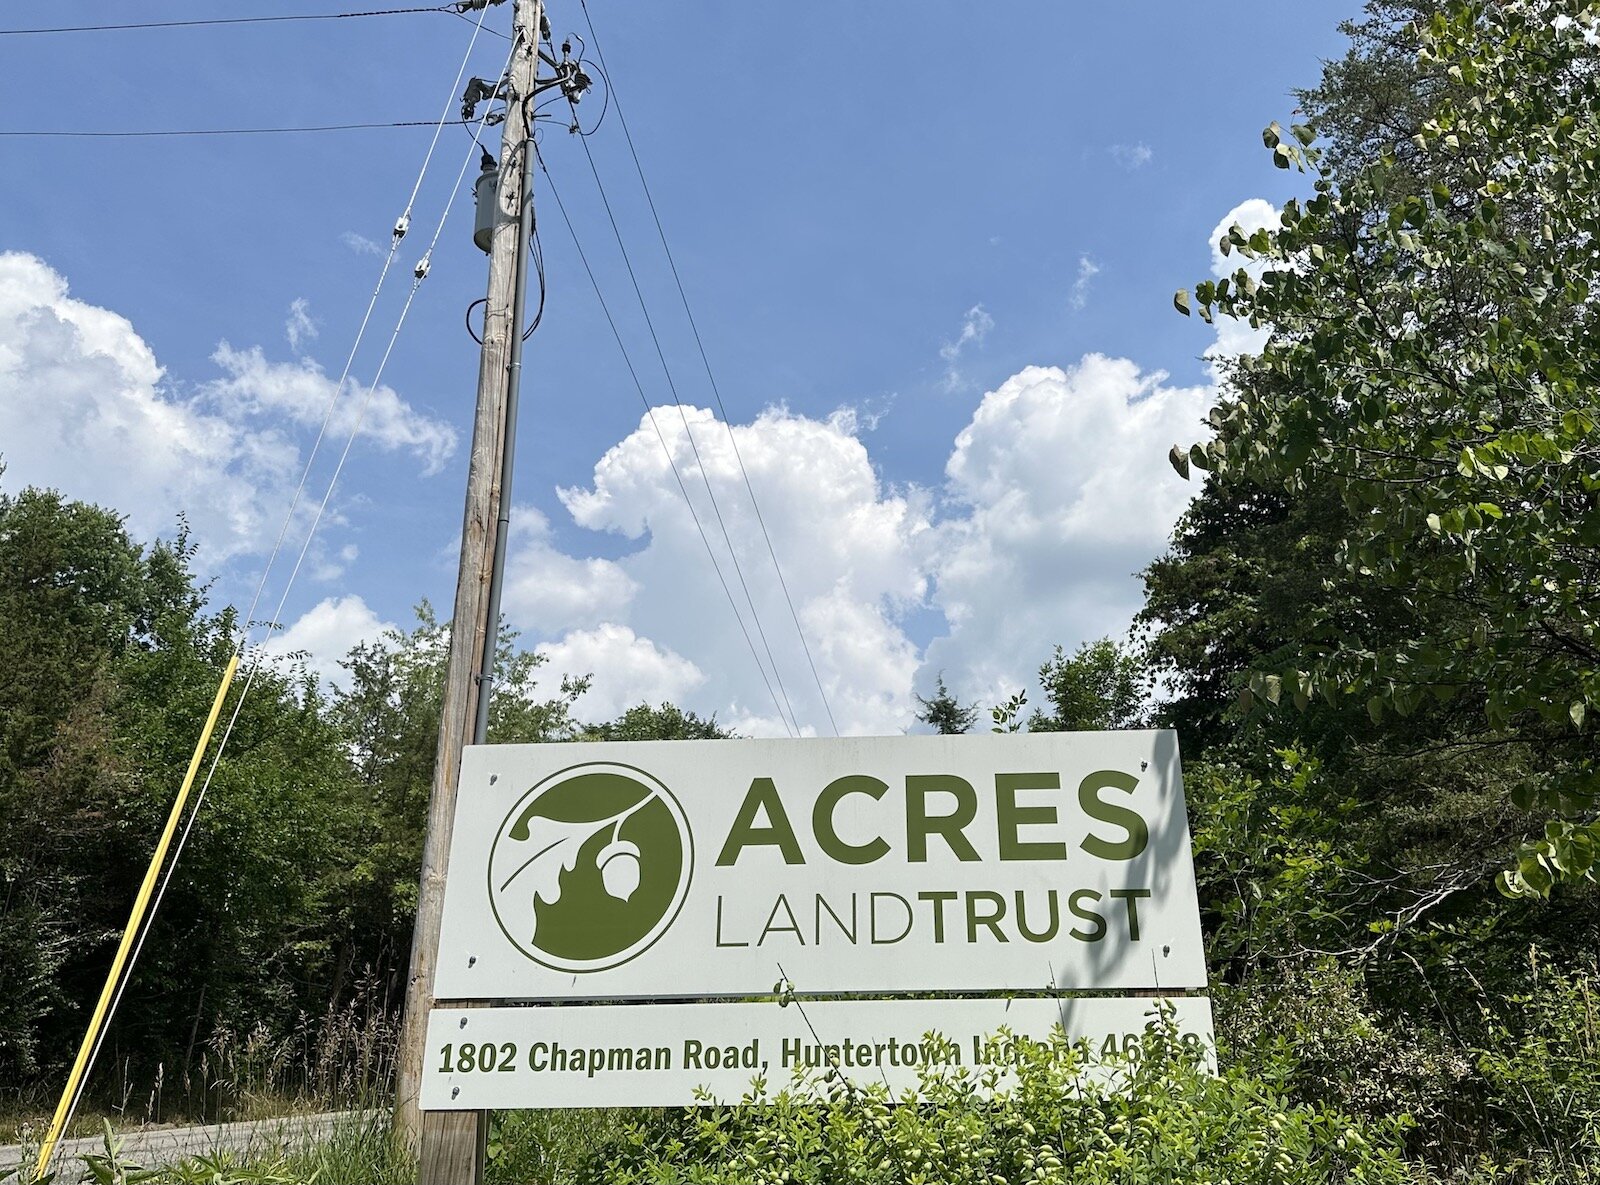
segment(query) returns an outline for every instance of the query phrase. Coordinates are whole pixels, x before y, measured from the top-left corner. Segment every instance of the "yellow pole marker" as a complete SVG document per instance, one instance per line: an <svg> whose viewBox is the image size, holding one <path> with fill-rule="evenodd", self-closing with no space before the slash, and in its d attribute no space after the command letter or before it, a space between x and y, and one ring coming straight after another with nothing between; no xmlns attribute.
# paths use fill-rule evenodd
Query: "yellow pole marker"
<svg viewBox="0 0 1600 1185"><path fill-rule="evenodd" d="M41 1149L34 1174L34 1181L42 1179L82 1084L89 1061L147 910L160 872L189 798L196 777L239 664L239 656L236 652L228 663L181 787L136 899L126 928L96 1008Z"/></svg>

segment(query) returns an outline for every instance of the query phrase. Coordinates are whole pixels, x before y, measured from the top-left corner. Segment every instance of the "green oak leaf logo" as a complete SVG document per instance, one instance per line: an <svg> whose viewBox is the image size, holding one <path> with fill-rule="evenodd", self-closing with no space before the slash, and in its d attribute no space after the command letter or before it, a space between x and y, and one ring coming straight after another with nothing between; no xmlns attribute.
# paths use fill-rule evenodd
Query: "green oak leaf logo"
<svg viewBox="0 0 1600 1185"><path fill-rule="evenodd" d="M693 862L692 836L681 805L661 781L643 770L613 762L591 762L570 767L547 777L522 796L500 825L490 853L487 886L494 917L503 933L522 954L546 967L573 972L601 971L625 963L651 946L673 923L687 893Z"/></svg>

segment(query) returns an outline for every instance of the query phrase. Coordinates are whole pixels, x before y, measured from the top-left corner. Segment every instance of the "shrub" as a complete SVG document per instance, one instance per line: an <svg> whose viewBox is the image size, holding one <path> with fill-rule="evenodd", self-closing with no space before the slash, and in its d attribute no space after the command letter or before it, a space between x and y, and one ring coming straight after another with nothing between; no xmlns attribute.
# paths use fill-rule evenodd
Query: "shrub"
<svg viewBox="0 0 1600 1185"><path fill-rule="evenodd" d="M997 1071L924 1072L918 1088L893 1097L886 1087L804 1078L769 1100L760 1082L738 1105L663 1113L654 1121L632 1124L610 1156L596 1161L587 1180L624 1184L841 1182L965 1185L1185 1183L1189 1185L1314 1185L1353 1182L1396 1185L1426 1180L1399 1152L1406 1117L1362 1123L1326 1106L1292 1102L1283 1091L1287 1065L1209 1071L1202 1052L1182 1045L1171 1031L1151 1030L1133 1056L1099 1059L1058 1031L1048 1042L1016 1041L1017 1058L1004 1082Z"/></svg>

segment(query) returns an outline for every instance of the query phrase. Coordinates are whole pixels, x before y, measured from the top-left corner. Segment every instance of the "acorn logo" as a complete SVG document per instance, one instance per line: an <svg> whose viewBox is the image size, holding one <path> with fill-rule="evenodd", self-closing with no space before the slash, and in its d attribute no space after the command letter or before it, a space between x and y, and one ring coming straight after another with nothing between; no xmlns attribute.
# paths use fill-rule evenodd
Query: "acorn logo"
<svg viewBox="0 0 1600 1185"><path fill-rule="evenodd" d="M514 946L531 960L559 971L598 972L627 962L649 948L673 923L687 894L693 863L692 836L682 807L664 784L643 770L613 762L595 762L573 766L553 774L527 792L502 821L490 853L487 888L496 923Z"/></svg>

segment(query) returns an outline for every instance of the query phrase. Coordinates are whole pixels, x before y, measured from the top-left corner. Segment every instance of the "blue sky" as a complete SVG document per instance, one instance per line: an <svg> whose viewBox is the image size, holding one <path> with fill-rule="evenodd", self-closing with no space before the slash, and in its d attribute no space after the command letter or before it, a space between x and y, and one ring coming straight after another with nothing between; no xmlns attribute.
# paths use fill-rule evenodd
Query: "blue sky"
<svg viewBox="0 0 1600 1185"><path fill-rule="evenodd" d="M1025 683L1054 646L1125 631L1140 598L1136 570L1156 555L1190 492L1165 463L1168 445L1197 438L1212 396L1214 332L1171 312L1171 292L1209 273L1218 223L1260 220L1307 181L1272 169L1258 132L1294 115L1290 88L1314 82L1355 0L1146 5L879 3L641 5L591 0L590 11L819 675L814 679L762 541L613 109L588 139L687 412L675 409L578 138L548 123L541 150L620 329L703 520L715 524L692 452L701 452L784 687L770 694L695 531L543 177L536 198L550 290L544 320L528 349L507 615L557 671L596 674L587 716L667 697L754 732L900 730L939 671L963 697L988 702ZM249 601L431 140L427 127L304 135L158 139L0 138L0 445L6 490L41 483L118 508L146 538L188 517L219 600ZM469 135L447 126L419 191L407 236L352 371L371 382L421 254L453 193L448 221L272 647L303 650L327 674L346 645L409 617L419 598L450 604L477 360L462 314L484 289L485 259L471 244ZM151 130L437 119L474 31L470 20L425 16L0 38L0 130ZM12 5L0 27L195 19L218 11L195 0L77 0L42 12ZM351 417L342 409L308 483L319 498ZM485 32L471 52L469 74L497 75L507 42ZM588 33L577 0L553 2L554 33ZM339 12L338 6L294 0L228 14ZM489 11L487 30L509 29L508 3ZM288 567L279 561L265 603L275 605Z"/></svg>

